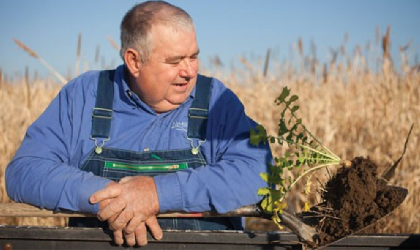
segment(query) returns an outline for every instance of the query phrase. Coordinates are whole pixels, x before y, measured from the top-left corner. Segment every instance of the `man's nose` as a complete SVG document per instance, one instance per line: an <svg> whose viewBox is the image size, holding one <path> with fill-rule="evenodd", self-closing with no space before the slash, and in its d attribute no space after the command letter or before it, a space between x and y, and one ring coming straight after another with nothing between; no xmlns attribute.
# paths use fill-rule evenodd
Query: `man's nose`
<svg viewBox="0 0 420 250"><path fill-rule="evenodd" d="M197 69L196 62L196 61L191 62L188 58L187 58L182 61L180 71L180 76L186 78L191 78L195 77Z"/></svg>

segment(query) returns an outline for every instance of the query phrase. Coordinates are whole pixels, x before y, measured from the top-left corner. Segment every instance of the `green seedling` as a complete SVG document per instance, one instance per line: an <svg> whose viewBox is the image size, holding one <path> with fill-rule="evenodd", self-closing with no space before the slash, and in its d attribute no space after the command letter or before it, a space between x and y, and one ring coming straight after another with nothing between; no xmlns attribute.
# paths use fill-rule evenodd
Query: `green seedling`
<svg viewBox="0 0 420 250"><path fill-rule="evenodd" d="M272 219L280 229L282 228L280 224L281 220L279 216L287 206L284 200L287 195L292 189L302 178L306 177L306 183L304 191L305 195L310 194L311 179L312 175L317 171L328 166L339 165L343 165L350 166L351 162L343 160L326 147L305 127L300 118L296 114L300 107L295 104L299 96L290 94L290 89L284 87L282 92L275 101L278 106L282 108L281 115L278 126L278 132L276 136L268 135L265 129L262 125L258 125L255 130L251 128L250 135L251 144L256 145L269 142L288 146L289 150L283 155L279 157L274 157L274 163L269 165L269 173L260 173L261 178L269 184L267 188L262 188L258 190L258 194L265 196L261 203L261 207L265 212L273 215ZM284 178L285 171L291 171L295 169L297 173L294 177ZM304 211L309 209L309 204L305 203Z"/></svg>

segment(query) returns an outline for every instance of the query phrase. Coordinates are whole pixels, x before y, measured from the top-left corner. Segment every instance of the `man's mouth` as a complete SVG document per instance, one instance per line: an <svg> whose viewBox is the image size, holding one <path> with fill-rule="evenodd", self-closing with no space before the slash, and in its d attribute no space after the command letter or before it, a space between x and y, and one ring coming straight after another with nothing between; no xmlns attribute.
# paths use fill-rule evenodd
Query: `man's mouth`
<svg viewBox="0 0 420 250"><path fill-rule="evenodd" d="M188 87L188 82L183 82L185 83L173 83L172 86L174 86L175 90L175 91L179 92L183 92L187 91Z"/></svg>
<svg viewBox="0 0 420 250"><path fill-rule="evenodd" d="M188 84L186 83L173 83L173 85L178 86L184 86Z"/></svg>

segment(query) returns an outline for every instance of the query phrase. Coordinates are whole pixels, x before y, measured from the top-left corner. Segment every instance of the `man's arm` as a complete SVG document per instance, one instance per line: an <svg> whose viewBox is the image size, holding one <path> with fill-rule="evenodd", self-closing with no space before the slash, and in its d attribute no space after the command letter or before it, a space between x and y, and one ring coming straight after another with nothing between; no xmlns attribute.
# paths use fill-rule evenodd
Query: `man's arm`
<svg viewBox="0 0 420 250"><path fill-rule="evenodd" d="M208 165L194 169L189 169L172 174L158 176L154 177L159 199L160 212L173 211L199 212L213 210L222 213L233 210L239 207L257 203L263 198L257 195L258 189L268 185L260 177L260 172L267 172L268 164L272 159L268 143L257 147L250 145L249 137L251 129L257 124L245 115L244 108L236 96L227 90L225 95L229 96L226 101L217 103L210 112L209 127L207 131L213 141L206 141L213 146L207 147L205 153L208 157Z"/></svg>
<svg viewBox="0 0 420 250"><path fill-rule="evenodd" d="M57 210L64 209L75 211L96 213L99 209L98 205L92 205L88 203L89 196L96 191L105 187L110 181L78 169L78 167L69 165L72 143L76 143L73 136L74 127L74 112L80 112L81 107L75 105L84 105L73 101L73 95L77 91L82 91L74 87L81 82L77 82L70 86L66 85L44 112L28 129L23 141L15 156L6 168L6 189L10 198L18 202L24 202L44 208Z"/></svg>

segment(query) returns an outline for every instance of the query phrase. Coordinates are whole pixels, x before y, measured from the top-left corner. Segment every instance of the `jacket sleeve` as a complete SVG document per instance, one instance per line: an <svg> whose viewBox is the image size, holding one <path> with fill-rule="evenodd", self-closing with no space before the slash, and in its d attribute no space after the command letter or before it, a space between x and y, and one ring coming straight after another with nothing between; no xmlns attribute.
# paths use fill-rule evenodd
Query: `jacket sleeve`
<svg viewBox="0 0 420 250"><path fill-rule="evenodd" d="M207 135L209 145L203 149L207 159L208 165L193 169L189 169L172 174L155 177L161 212L170 211L176 211L199 212L213 210L222 213L244 206L257 203L263 198L257 195L258 189L267 185L260 176L260 172L267 172L269 162L273 161L268 143L257 147L250 144L250 129L258 125L246 115L243 106L239 100L230 90L226 89L220 98L221 101L217 102L210 111Z"/></svg>
<svg viewBox="0 0 420 250"><path fill-rule="evenodd" d="M81 111L80 103L75 103L70 96L69 92L76 91L69 82L60 92L43 113L28 129L20 147L6 169L5 179L7 192L10 198L17 202L22 202L53 210L67 210L96 213L100 207L88 203L88 195L106 186L109 181L80 170L77 166L69 165L72 145L75 140L73 131L78 131L73 127L74 117Z"/></svg>

